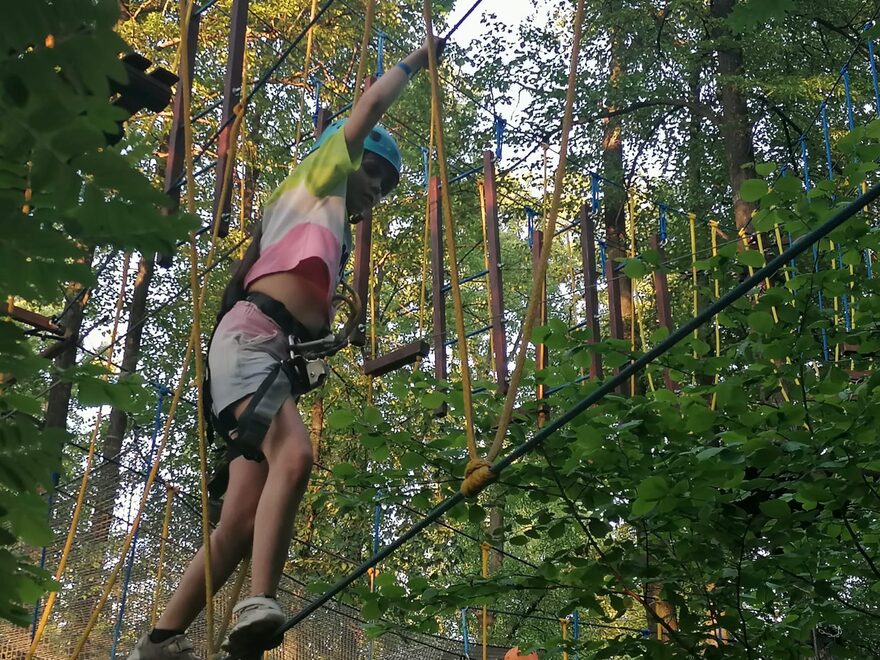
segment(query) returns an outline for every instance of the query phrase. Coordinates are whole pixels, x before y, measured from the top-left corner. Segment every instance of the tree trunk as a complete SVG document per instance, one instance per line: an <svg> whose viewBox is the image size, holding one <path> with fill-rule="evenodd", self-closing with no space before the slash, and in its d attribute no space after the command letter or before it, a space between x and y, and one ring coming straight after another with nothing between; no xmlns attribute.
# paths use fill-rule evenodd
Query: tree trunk
<svg viewBox="0 0 880 660"><path fill-rule="evenodd" d="M755 205L741 200L740 189L744 181L755 177L752 127L749 120L747 104L738 79L743 75L743 55L740 42L720 23L729 15L738 0L711 0L710 9L711 16L719 21L719 26L714 31L719 78L718 86L722 108L721 129L723 135L729 182L732 190L736 228L748 228Z"/></svg>
<svg viewBox="0 0 880 660"><path fill-rule="evenodd" d="M59 320L60 325L65 329L65 335L62 344L54 360L55 367L60 370L67 369L74 365L78 348L85 307L90 296L90 292L77 284L71 283L68 287L65 305L71 300L77 299L75 303L71 304ZM44 421L45 428L66 429L71 397L72 383L58 380L51 388L48 395ZM91 264L94 254L94 247L83 260Z"/></svg>
<svg viewBox="0 0 880 660"><path fill-rule="evenodd" d="M607 257L610 262L627 254L628 242L626 223L627 193L623 187L625 180L622 134L622 121L620 115L603 119L602 163L603 175L606 180L614 183L605 183L603 187L604 199L604 214L606 231ZM622 34L617 26L611 25L608 33L610 46L609 63L609 89L605 110L609 112L616 110L616 100L617 90L626 72L625 63L622 56L623 46ZM624 323L625 334L633 331L629 326L632 310L632 297L631 286L628 278L621 276L619 282L620 308ZM607 4L608 15L611 16L620 10L620 0L609 0Z"/></svg>
<svg viewBox="0 0 880 660"><path fill-rule="evenodd" d="M128 419L125 411L115 407L111 409L108 427L100 451L100 457L105 463L94 479L96 508L90 532L90 539L100 542L107 539L111 527L113 506L120 483L120 469L116 462L122 447ZM138 366L143 331L146 320L148 292L155 268L153 256L141 256L128 316L128 327L124 345L120 376L124 377L135 372Z"/></svg>

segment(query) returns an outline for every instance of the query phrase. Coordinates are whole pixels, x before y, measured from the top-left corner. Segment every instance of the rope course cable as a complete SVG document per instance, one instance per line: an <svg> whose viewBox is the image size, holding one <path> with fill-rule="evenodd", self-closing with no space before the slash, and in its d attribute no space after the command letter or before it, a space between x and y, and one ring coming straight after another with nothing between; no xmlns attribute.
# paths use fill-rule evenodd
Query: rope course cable
<svg viewBox="0 0 880 660"><path fill-rule="evenodd" d="M559 416L551 420L533 436L492 465L491 470L497 475L518 460L538 447L549 437L575 419L583 412L627 381L630 377L663 355L737 300L747 294L764 279L771 276L784 267L788 261L801 255L816 242L844 223L880 197L880 182L850 203L825 222L805 234L751 276L742 280L739 284L675 330L668 337L619 371ZM366 574L369 568L386 559L466 498L460 490L436 506L420 521L349 574L335 583L332 587L285 623L278 632L282 633L294 627L352 583Z"/></svg>

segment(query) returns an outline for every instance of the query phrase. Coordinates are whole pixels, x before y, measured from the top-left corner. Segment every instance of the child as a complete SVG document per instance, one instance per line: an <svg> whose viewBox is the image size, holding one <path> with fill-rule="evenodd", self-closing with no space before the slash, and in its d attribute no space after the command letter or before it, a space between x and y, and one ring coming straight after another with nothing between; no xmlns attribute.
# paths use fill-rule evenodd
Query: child
<svg viewBox="0 0 880 660"><path fill-rule="evenodd" d="M286 619L275 597L293 533L294 518L309 479L313 460L310 436L295 404L294 394L308 390L296 388L296 378L278 366L289 357L289 334L303 342L324 336L333 316L333 296L352 244L348 220L376 206L399 182L401 159L395 140L377 122L402 93L412 75L428 65L428 41L364 91L348 120L335 123L324 132L313 150L272 195L264 210L262 223L237 271L224 292L218 323L209 351L210 391L214 414L224 420L231 439L229 480L218 527L211 534L211 573L215 590L223 585L245 555L252 553L251 595L234 606L237 619L222 647L228 654L251 656L282 641L273 636ZM197 660L185 631L205 605L204 548L193 559L155 628L139 640L128 660ZM277 396L265 425L244 423L259 414L249 402L259 400L258 409L273 397L268 393L261 399L257 388L281 372L270 388ZM438 39L435 43L439 55L446 43Z"/></svg>

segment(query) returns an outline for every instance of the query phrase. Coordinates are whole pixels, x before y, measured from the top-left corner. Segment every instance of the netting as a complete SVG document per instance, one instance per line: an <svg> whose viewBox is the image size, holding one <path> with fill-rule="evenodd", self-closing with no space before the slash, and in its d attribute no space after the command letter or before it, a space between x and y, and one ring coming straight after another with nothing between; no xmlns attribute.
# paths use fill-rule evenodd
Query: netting
<svg viewBox="0 0 880 660"><path fill-rule="evenodd" d="M69 658L99 597L131 525L144 482L144 462L137 457L138 464L107 460L93 469L82 516L57 601L35 658L42 660ZM182 572L201 543L201 524L199 510L184 497L174 497L162 577L156 582L166 498L166 486L157 482L151 492L135 546L116 585L80 657L84 660L125 658L140 635L149 629L155 596L160 614ZM344 660L370 657L370 643L356 608L333 601L287 634L284 643L269 655L274 660ZM450 660L463 657L462 641L415 634L387 634L373 642L372 658L392 660ZM53 544L45 549L45 567L51 571L57 566L69 527L80 481L75 478L59 484L50 512L55 538ZM0 621L0 660L23 660L33 632ZM296 612L311 599L303 584L286 574L279 585L278 601L286 611ZM215 597L215 631L232 604L229 590L235 581L235 574ZM204 653L207 646L205 621L202 614L187 632L199 652ZM30 549L35 563L40 561L42 549ZM124 596L125 602L121 620L118 613Z"/></svg>

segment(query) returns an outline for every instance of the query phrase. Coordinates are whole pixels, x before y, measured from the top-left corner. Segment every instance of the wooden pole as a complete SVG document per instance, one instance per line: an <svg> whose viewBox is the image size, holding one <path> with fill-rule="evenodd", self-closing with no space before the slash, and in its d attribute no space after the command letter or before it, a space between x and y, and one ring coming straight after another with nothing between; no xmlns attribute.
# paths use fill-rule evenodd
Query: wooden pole
<svg viewBox="0 0 880 660"><path fill-rule="evenodd" d="M491 316L490 320L495 373L499 392L506 395L509 379L507 345L504 312L502 266L500 254L500 246L497 195L494 155L490 149L483 152L484 160L484 198L485 202L487 251L490 307Z"/></svg>

